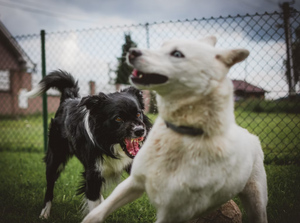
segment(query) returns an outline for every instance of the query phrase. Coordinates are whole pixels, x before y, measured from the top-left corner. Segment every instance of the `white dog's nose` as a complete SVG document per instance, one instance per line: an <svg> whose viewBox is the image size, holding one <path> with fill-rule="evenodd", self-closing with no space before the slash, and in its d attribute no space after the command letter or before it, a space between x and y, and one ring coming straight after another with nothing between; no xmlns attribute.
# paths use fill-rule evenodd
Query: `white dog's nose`
<svg viewBox="0 0 300 223"><path fill-rule="evenodd" d="M136 58L142 55L142 54L141 50L140 50L136 48L131 48L129 51L129 55L128 57L130 62L131 62Z"/></svg>

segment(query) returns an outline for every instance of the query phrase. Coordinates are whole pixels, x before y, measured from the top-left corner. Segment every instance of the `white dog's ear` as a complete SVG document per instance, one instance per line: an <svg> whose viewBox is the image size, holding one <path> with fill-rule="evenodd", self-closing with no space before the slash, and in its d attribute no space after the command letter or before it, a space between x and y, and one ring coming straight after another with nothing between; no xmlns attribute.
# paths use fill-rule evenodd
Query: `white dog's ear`
<svg viewBox="0 0 300 223"><path fill-rule="evenodd" d="M217 38L214 36L209 36L205 37L199 40L202 42L204 42L212 46L215 46L217 41Z"/></svg>
<svg viewBox="0 0 300 223"><path fill-rule="evenodd" d="M228 50L224 51L221 53L216 55L216 59L217 59L223 62L224 63L229 67L233 66L235 64L244 60L248 57L249 53L249 51L245 49L235 49L233 50Z"/></svg>

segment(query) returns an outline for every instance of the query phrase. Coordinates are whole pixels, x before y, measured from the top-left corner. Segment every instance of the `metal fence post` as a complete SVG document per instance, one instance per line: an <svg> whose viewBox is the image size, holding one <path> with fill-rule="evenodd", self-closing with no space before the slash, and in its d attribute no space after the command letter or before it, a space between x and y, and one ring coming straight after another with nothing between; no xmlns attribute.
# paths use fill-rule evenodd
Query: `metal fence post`
<svg viewBox="0 0 300 223"><path fill-rule="evenodd" d="M149 35L149 23L147 23L145 24L146 32L147 46L148 50L150 47L150 42L149 38L150 40Z"/></svg>
<svg viewBox="0 0 300 223"><path fill-rule="evenodd" d="M42 96L43 106L43 120L44 138L44 151L47 151L48 137L48 119L47 100L47 95L45 92ZM43 79L46 75L46 60L45 41L45 30L41 30L41 59L42 77Z"/></svg>
<svg viewBox="0 0 300 223"><path fill-rule="evenodd" d="M285 31L285 38L287 50L286 49L287 55L286 65L287 67L287 73L289 89L289 98L293 99L296 97L295 80L294 68L292 50L292 39L291 28L290 24L291 10L290 3L286 2L284 2L281 6L283 10L284 29Z"/></svg>

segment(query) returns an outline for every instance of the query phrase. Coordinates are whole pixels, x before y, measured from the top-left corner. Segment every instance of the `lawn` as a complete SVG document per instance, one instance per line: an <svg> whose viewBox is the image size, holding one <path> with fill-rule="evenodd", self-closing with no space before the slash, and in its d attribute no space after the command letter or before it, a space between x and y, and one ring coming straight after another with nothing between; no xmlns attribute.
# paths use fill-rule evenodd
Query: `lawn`
<svg viewBox="0 0 300 223"><path fill-rule="evenodd" d="M293 163L300 164L300 118L299 114L273 113L259 113L247 112L242 110L236 109L236 122L241 126L248 129L252 133L260 137L262 147L264 151L265 155L265 163L270 164L272 163L281 165L284 164L289 164Z"/></svg>
<svg viewBox="0 0 300 223"><path fill-rule="evenodd" d="M41 117L36 116L13 119L1 119L0 124L0 167L1 171L0 178L0 222L11 223L20 222L24 223L47 222L78 222L82 221L81 208L82 197L76 195L76 190L81 177L80 173L83 169L79 162L75 158L71 159L62 175L56 183L54 199L50 220L42 220L38 219L42 206L46 183L45 176L45 167L42 161L44 155L42 146L43 146ZM260 137L266 157L266 168L268 179L269 202L268 207L268 218L270 223L285 222L290 223L299 222L300 216L300 180L299 151L300 119L297 115L281 113L276 114L247 112L237 109L236 119L239 124ZM106 222L110 223L123 222L137 223L155 222L155 211L149 202L147 196L145 195L136 201L127 205L111 215ZM109 188L104 194L106 198L113 188ZM242 222L247 222L247 217L244 213ZM242 209L239 200L234 199ZM123 180L128 176L124 172Z"/></svg>
<svg viewBox="0 0 300 223"><path fill-rule="evenodd" d="M0 155L0 166L1 170L0 181L0 222L7 223L26 223L47 222L58 223L60 222L69 223L79 222L83 219L80 211L82 198L76 195L76 190L80 180L81 165L75 158L70 161L62 175L56 183L54 201L50 219L48 220L42 220L38 218L41 210L45 191L46 180L44 175L45 169L42 162L43 152L34 152L2 151ZM300 167L295 165L281 166L271 164L266 166L268 181L269 193L268 216L270 223L294 223L299 222L300 216ZM155 218L155 211L149 202L147 196L145 195L136 201L125 206L113 214L107 219L106 223L126 222L131 223L154 222ZM105 192L104 197L108 196L112 188ZM246 214L243 222L247 222ZM123 179L127 177L124 172ZM239 199L234 200L239 204Z"/></svg>

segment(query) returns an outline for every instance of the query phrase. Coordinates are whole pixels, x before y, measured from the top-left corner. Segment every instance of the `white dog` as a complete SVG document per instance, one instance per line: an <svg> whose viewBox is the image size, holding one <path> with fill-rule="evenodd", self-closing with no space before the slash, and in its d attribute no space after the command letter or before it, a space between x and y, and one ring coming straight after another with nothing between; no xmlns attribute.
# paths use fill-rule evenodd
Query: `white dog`
<svg viewBox="0 0 300 223"><path fill-rule="evenodd" d="M133 163L131 175L119 185L107 199L86 216L83 223L103 222L106 217L118 208L136 199L146 192L150 200L157 210L157 223L182 223L206 213L218 207L236 195L240 196L251 223L258 222L267 222L266 206L267 202L267 184L263 161L264 157L258 138L239 126L235 123L233 99L233 86L231 80L226 76L231 66L243 60L248 56L249 52L243 49L227 50L215 49L216 37L208 37L198 41L170 41L165 43L160 50L149 50L131 49L128 55L128 60L135 68L130 81L138 88L155 90L158 94L157 98L159 115L143 147L137 155Z"/></svg>

